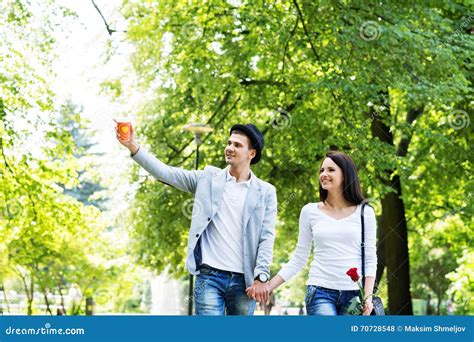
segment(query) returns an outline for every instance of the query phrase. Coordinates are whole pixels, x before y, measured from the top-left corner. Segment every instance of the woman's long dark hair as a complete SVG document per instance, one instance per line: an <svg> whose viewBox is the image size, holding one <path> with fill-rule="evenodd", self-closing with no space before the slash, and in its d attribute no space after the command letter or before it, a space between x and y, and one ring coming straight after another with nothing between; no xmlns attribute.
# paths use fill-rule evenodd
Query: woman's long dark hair
<svg viewBox="0 0 474 342"><path fill-rule="evenodd" d="M329 158L342 169L343 177L344 177L343 194L344 198L349 202L357 205L358 204L362 203L365 199L362 193L358 176L356 166L353 160L347 155L341 152L331 151L326 154L325 159ZM320 181L319 183L319 189L320 201L325 202L328 196L328 191L322 188Z"/></svg>

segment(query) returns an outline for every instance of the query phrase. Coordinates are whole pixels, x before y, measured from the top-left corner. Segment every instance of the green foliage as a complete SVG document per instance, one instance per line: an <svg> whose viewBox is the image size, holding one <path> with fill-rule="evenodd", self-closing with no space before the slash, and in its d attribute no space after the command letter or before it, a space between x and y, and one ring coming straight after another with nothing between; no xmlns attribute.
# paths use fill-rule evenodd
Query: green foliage
<svg viewBox="0 0 474 342"><path fill-rule="evenodd" d="M412 252L413 268L412 277L413 283L412 290L415 297L425 299L432 298L436 298L438 303L437 314L440 314L440 305L447 297L448 290L451 285L451 281L447 275L455 271L459 266L458 261L462 256L464 250L469 246L472 250L472 243L470 240L468 231L463 225L459 218L454 217L449 219L444 222L440 221L430 224L426 232L422 235L416 235L412 237Z"/></svg>
<svg viewBox="0 0 474 342"><path fill-rule="evenodd" d="M51 1L33 4L28 1L9 1L0 3L0 35L2 42L0 49L0 276L0 286L12 280L21 282L22 290L27 296L27 314L33 314L35 293L42 293L46 301L49 294L59 294L63 298L71 287L76 287L83 295L68 314L82 314L85 296L96 296L108 289L117 289L116 295L125 296L133 291L131 284L135 270L119 261L126 251L107 242L115 238L107 234L100 208L100 198L92 196L102 189L90 161L92 155L88 150L92 144L85 134L86 124L81 118L81 109L68 101L59 110L49 83L55 78L51 66L54 59L55 30L63 30L74 15ZM122 280L121 289L114 283L118 280Z"/></svg>
<svg viewBox="0 0 474 342"><path fill-rule="evenodd" d="M458 260L459 267L453 272L447 275L448 279L452 281L448 294L454 303L455 313L463 315L471 315L474 311L474 300L473 296L474 288L474 280L472 275L474 267L474 258L472 251L466 250L460 260Z"/></svg>
<svg viewBox="0 0 474 342"><path fill-rule="evenodd" d="M376 2L358 1L313 1L237 2L213 1L204 3L177 0L173 1L124 1L122 12L129 22L128 39L135 49L132 59L139 90L151 94L137 111L139 117L138 138L164 162L190 169L194 167L192 137L181 130L186 123L200 121L211 124L215 131L204 137L200 165L223 166L223 143L232 124L239 122L254 122L265 134L266 144L262 161L253 171L276 186L280 203L273 270L290 257L296 242L299 212L305 203L317 201L317 167L325 151L335 146L351 154L359 166L362 185L380 215L379 199L392 189L386 183L396 174L400 176L411 245L429 233L427 228L455 214L456 222L443 238L450 241L450 252L440 259L434 256L450 272L466 243L465 234L472 234L472 208L466 195L472 187L472 161L469 142L472 132L468 113L472 113L472 53L474 46L468 30L472 23L466 15L470 6L461 1L423 2L389 1L380 6ZM185 245L189 221L183 214L183 207L190 196L139 176L135 167L135 179L139 184L132 216L135 249L141 263L161 272L169 264L177 275L183 272ZM371 126L375 118L388 125L393 135L393 145L372 137ZM411 265L413 271L423 267L424 260L415 256ZM428 276L416 278L416 285L433 286ZM421 115L410 121L410 112L421 107ZM108 87L112 90L120 89L113 80ZM443 248L438 240L434 246Z"/></svg>
<svg viewBox="0 0 474 342"><path fill-rule="evenodd" d="M466 0L418 3L389 1L380 6L376 2L323 0L319 1L232 2L216 1L205 2L177 1L123 1L122 12L129 22L128 39L135 49L132 59L138 91L148 95L139 111L138 135L143 143L167 163L191 169L194 164L193 138L181 128L192 120L210 123L216 131L204 137L200 165L223 166L223 150L229 127L236 122L255 122L267 137L263 161L253 169L257 175L278 187L279 213L273 273L290 258L297 236L299 210L307 203L317 201L317 167L326 150L336 147L350 153L359 166L361 181L379 216L382 212L380 199L394 190L388 182L399 176L405 216L408 221L412 291L419 298L437 297L439 305L448 298L454 301L456 313L472 312L471 301L461 301L472 288L472 241L472 129L472 17L465 15L474 8ZM90 137L83 133L87 123L81 120L81 109L67 102L59 110L52 90L55 31L64 29L74 15L51 1L34 4L24 0L0 3L0 194L0 284L13 277L21 281L31 306L35 292L49 293L76 284L84 295L107 299L110 293L119 298L115 303L103 302L107 310L140 310L125 294L137 293L134 276L122 276L123 272L135 274L135 268L119 260L129 249L108 247L106 242L119 232L108 234L100 212L105 207L100 194L104 189L90 159ZM135 165L133 179L138 187L129 221L135 255L141 263L159 272L171 265L171 273L182 276L192 197L141 175ZM129 90L120 76L102 83L104 93L126 102ZM279 291L282 297L294 303L301 303L306 273L302 272L293 284ZM387 124L392 136L386 140L374 137L373 122Z"/></svg>

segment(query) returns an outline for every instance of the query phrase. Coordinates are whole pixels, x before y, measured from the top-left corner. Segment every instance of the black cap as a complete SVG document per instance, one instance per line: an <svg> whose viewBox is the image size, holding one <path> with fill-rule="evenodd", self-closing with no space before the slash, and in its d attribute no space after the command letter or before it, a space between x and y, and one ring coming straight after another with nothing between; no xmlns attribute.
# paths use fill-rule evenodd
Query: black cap
<svg viewBox="0 0 474 342"><path fill-rule="evenodd" d="M256 164L261 158L261 153L263 149L264 145L264 137L260 131L255 125L251 124L235 124L230 130L230 135L234 131L240 131L244 133L251 141L254 149L256 149L256 156L251 160L251 164Z"/></svg>

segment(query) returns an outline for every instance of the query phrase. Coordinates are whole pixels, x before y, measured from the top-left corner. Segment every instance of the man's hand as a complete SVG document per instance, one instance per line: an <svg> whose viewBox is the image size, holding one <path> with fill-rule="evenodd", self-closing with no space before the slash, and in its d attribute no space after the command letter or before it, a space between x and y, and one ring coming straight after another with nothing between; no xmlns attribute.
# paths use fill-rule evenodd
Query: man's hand
<svg viewBox="0 0 474 342"><path fill-rule="evenodd" d="M133 157L138 151L140 146L139 145L135 140L135 134L132 124L130 127L130 139L129 141L125 141L120 139L120 135L118 129L118 123L114 118L116 125L115 127L117 139L121 144L129 149Z"/></svg>
<svg viewBox="0 0 474 342"><path fill-rule="evenodd" d="M258 302L264 303L264 304L268 303L270 292L271 294L271 289L268 283L263 283L257 280L255 280L251 287L247 288L246 291L247 295L251 298L256 300Z"/></svg>

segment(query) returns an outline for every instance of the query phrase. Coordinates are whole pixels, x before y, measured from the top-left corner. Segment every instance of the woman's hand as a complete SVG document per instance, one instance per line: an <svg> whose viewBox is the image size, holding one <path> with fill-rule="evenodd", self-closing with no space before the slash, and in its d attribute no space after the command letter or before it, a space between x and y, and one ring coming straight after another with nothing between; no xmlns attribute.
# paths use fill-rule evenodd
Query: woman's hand
<svg viewBox="0 0 474 342"><path fill-rule="evenodd" d="M265 304L268 302L271 291L270 287L268 283L263 283L257 280L256 280L250 288L249 286L246 290L247 296L257 301Z"/></svg>
<svg viewBox="0 0 474 342"><path fill-rule="evenodd" d="M374 307L372 302L372 298L370 297L368 297L365 301L365 306L364 304L362 315L370 315Z"/></svg>
<svg viewBox="0 0 474 342"><path fill-rule="evenodd" d="M286 281L278 274L267 283L261 283L255 280L254 284L246 289L246 293L248 297L259 301L259 297L257 292L258 288L255 285L265 285L260 288L260 300L264 302L264 303L268 303L271 293L278 287Z"/></svg>

